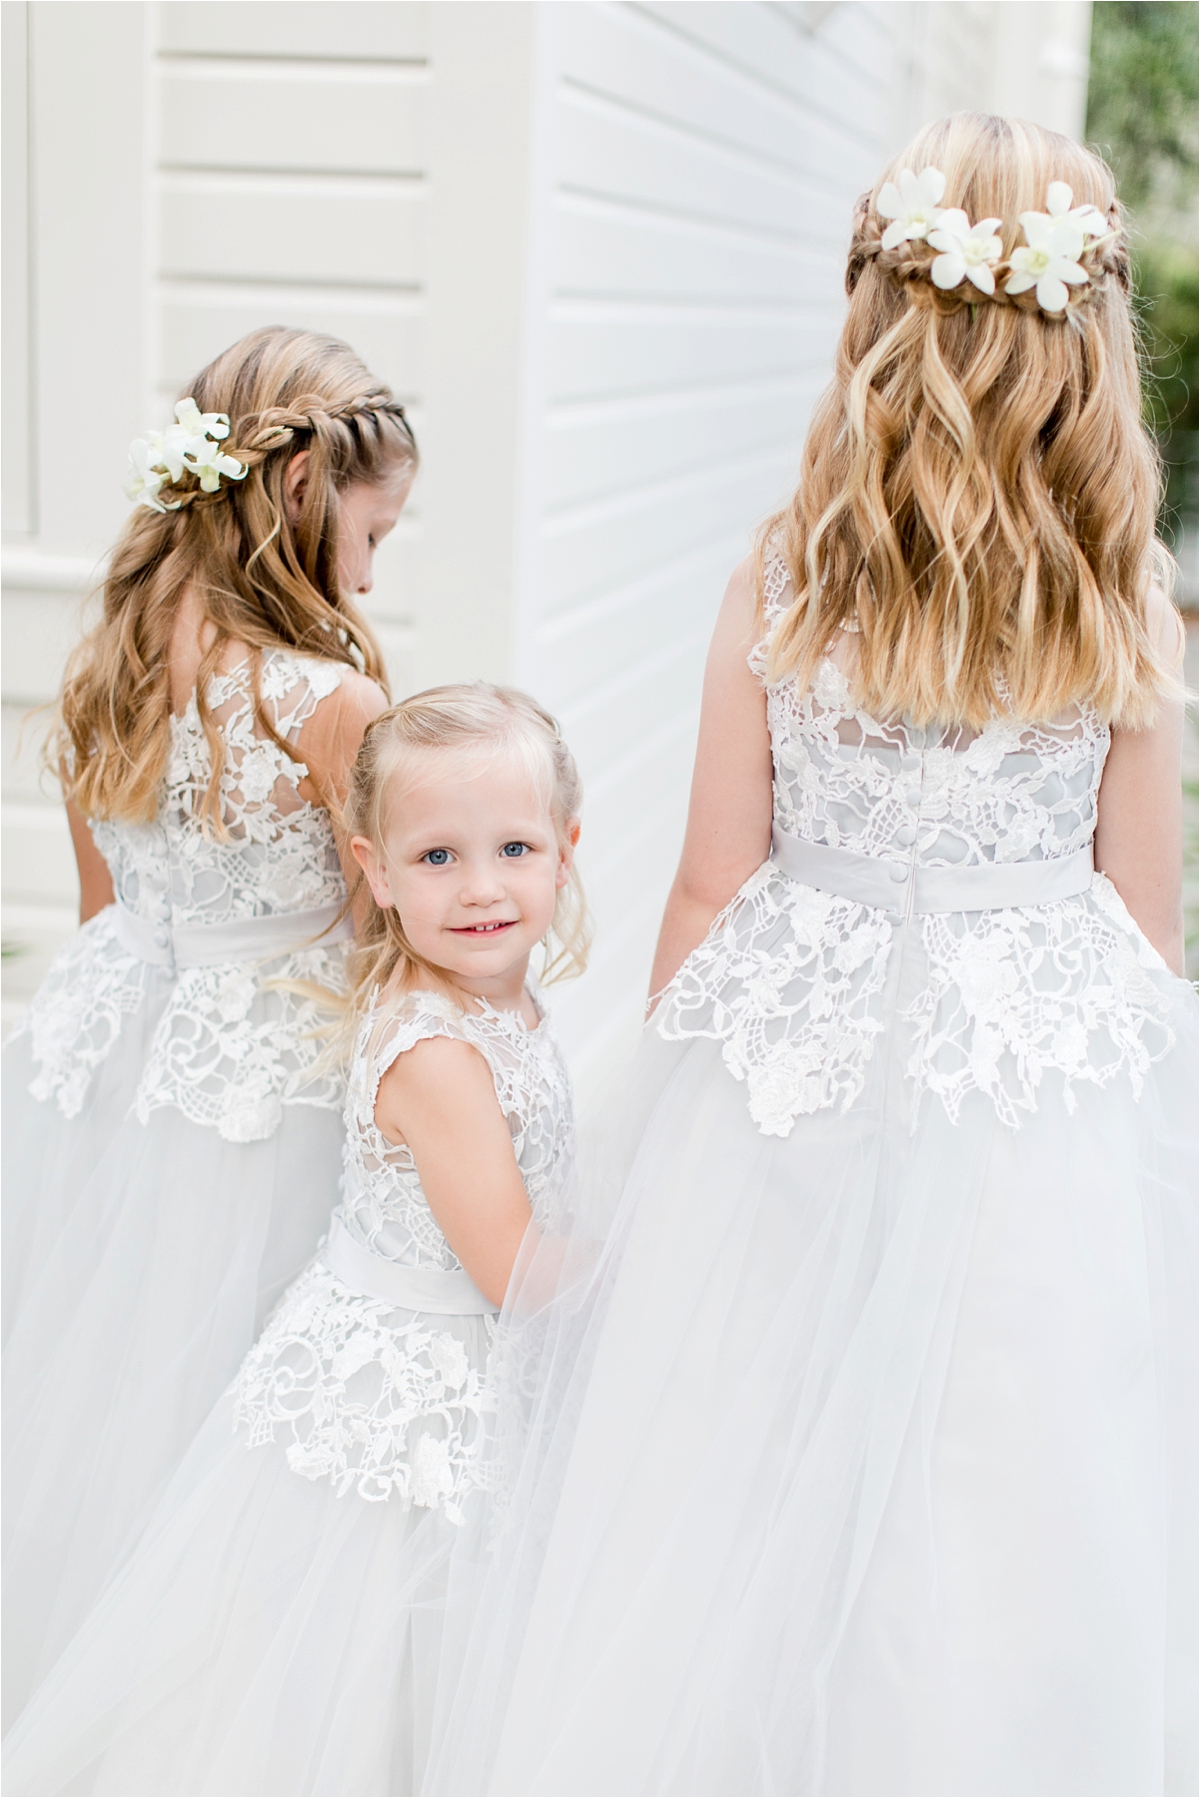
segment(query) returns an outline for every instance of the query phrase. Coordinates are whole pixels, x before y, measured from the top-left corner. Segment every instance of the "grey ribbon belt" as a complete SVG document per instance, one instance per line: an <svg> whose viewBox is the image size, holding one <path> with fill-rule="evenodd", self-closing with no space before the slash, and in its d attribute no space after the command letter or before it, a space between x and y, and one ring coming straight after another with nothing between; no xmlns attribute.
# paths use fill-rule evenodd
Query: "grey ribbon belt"
<svg viewBox="0 0 1200 1798"><path fill-rule="evenodd" d="M353 937L353 921L337 902L313 909L216 923L177 926L145 919L118 902L116 908L116 934L124 951L154 965L182 968L271 960L305 947L325 947Z"/></svg>
<svg viewBox="0 0 1200 1798"><path fill-rule="evenodd" d="M463 1268L447 1270L407 1266L379 1257L351 1236L342 1219L335 1215L320 1255L326 1266L346 1285L360 1294L400 1308L437 1315L495 1315L499 1309L480 1292Z"/></svg>
<svg viewBox="0 0 1200 1798"><path fill-rule="evenodd" d="M786 875L803 884L878 909L909 914L986 911L1038 905L1083 893L1091 885L1094 869L1092 845L1065 856L1047 860L951 867L928 867L898 858L892 861L804 841L774 827L771 859Z"/></svg>

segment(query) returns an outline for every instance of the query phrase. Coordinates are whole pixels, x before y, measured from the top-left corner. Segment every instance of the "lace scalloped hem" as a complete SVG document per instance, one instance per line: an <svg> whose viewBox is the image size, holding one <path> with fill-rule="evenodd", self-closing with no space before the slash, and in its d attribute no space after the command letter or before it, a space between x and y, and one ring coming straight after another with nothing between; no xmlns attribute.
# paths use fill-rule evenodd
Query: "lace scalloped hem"
<svg viewBox="0 0 1200 1798"><path fill-rule="evenodd" d="M29 1091L40 1102L54 1102L65 1119L80 1115L96 1072L114 1051L126 1022L157 992L163 1008L128 1100L140 1122L167 1105L233 1143L268 1139L278 1128L286 1105L338 1110L344 1099L344 1079L323 1057L323 1028L329 1016L306 989L340 990L345 984L341 946L302 950L262 966L241 964L185 969L168 989L148 964L121 951L111 907L87 923L54 961L25 1018L36 1072Z"/></svg>
<svg viewBox="0 0 1200 1798"><path fill-rule="evenodd" d="M75 1118L82 1109L94 1072L108 1057L120 1035L124 1019L138 1010L147 992L148 964L122 951L117 937L114 908L108 907L86 923L58 955L30 1005L22 1027L31 1035L31 1056L38 1070L29 1090L36 1100L55 1102L63 1118Z"/></svg>
<svg viewBox="0 0 1200 1798"><path fill-rule="evenodd" d="M492 1317L439 1319L401 1311L353 1292L317 1259L286 1294L241 1369L233 1388L235 1430L245 1430L248 1448L286 1438L286 1457L292 1471L314 1481L328 1479L340 1497L352 1491L367 1501L397 1500L403 1508L441 1509L451 1523L461 1524L465 1495L488 1482L481 1460L480 1419L493 1405L483 1374L495 1327Z"/></svg>
<svg viewBox="0 0 1200 1798"><path fill-rule="evenodd" d="M1039 1089L1050 1074L1061 1075L1064 1103L1071 1112L1079 1083L1105 1086L1126 1075L1136 1100L1151 1066L1173 1046L1169 970L1133 922L1109 880L1097 874L1088 894L1040 906L970 914L927 914L912 927L927 971L919 994L893 1021L888 1014L887 984L897 929L886 913L794 883L767 863L753 875L664 991L653 1026L666 1041L704 1036L721 1042L724 1066L747 1087L749 1114L764 1135L787 1137L799 1117L826 1109L850 1110L862 1092L878 1037L892 1027L908 1033L905 1060L915 1130L924 1094L933 1094L956 1122L967 1093L987 1094L1001 1122L1013 1128L1037 1106Z"/></svg>

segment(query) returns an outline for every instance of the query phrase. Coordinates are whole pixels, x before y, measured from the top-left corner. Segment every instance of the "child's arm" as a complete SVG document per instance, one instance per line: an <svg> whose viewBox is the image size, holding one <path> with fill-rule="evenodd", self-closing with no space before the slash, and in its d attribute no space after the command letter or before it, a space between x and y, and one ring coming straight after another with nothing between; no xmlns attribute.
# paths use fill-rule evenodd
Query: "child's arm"
<svg viewBox="0 0 1200 1798"><path fill-rule="evenodd" d="M1183 925L1181 899L1182 834L1181 756L1184 710L1182 698L1170 697L1161 702L1155 723L1141 730L1114 729L1099 791L1095 851L1096 866L1110 878L1135 921L1174 972L1183 973ZM1182 653L1182 629L1177 613L1161 593L1152 594L1150 625L1164 659L1177 664Z"/></svg>
<svg viewBox="0 0 1200 1798"><path fill-rule="evenodd" d="M349 776L367 726L387 708L388 701L378 683L357 671L346 674L336 689L318 707L300 731L296 750L309 769L311 779L300 784L303 798L330 807L339 854L348 888L353 893L361 882L361 871L340 831L338 817L348 789Z"/></svg>
<svg viewBox="0 0 1200 1798"><path fill-rule="evenodd" d="M408 1143L432 1214L448 1243L480 1291L499 1308L503 1302L516 1257L531 1220L530 1207L517 1164L508 1127L498 1101L491 1073L480 1052L462 1041L430 1037L399 1056L380 1081L375 1110L376 1123L390 1141Z"/></svg>
<svg viewBox="0 0 1200 1798"><path fill-rule="evenodd" d="M66 799L67 817L79 874L80 896L79 918L81 926L116 899L110 871L96 844L86 819L74 802Z"/></svg>
<svg viewBox="0 0 1200 1798"><path fill-rule="evenodd" d="M694 948L704 939L714 919L771 851L772 765L764 690L746 663L758 635L752 562L747 560L732 575L719 615L706 666L699 735L684 848L663 919L651 979L651 996L659 995Z"/></svg>

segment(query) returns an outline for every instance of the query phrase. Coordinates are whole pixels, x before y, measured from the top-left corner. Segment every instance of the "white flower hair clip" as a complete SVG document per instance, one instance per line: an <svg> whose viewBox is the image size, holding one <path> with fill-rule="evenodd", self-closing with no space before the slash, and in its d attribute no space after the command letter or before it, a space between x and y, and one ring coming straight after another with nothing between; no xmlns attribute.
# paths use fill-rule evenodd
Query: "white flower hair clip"
<svg viewBox="0 0 1200 1798"><path fill-rule="evenodd" d="M229 436L229 416L222 413L201 413L193 397L188 397L175 404L176 422L160 433L151 433L145 438L133 440L130 447L130 477L124 489L128 497L159 513L180 509L182 501L166 502L159 497L163 485L178 483L187 471L196 475L202 492L218 492L222 476L230 480L242 480L248 472L245 465L222 451L222 441Z"/></svg>
<svg viewBox="0 0 1200 1798"><path fill-rule="evenodd" d="M1049 184L1046 213L1025 212L1019 218L1027 242L1014 250L1006 263L1002 261L1001 219L989 218L972 225L964 210L940 207L946 177L931 166L916 174L905 168L896 183L885 183L876 199L876 212L887 224L878 246L884 251L896 250L901 244L925 242L937 253L927 269L933 284L943 291L952 291L968 280L985 297L995 296L997 272L1010 271L1002 292L1014 296L1033 288L1039 308L1049 315L1064 313L1073 287L1090 283L1091 276L1079 259L1112 237L1103 214L1091 203L1074 208L1072 190L1064 181Z"/></svg>

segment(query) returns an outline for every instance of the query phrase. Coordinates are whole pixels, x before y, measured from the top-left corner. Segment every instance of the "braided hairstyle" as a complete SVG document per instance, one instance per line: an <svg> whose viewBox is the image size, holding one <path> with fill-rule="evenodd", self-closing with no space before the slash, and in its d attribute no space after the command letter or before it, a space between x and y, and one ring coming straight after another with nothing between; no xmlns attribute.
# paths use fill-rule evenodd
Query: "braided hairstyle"
<svg viewBox="0 0 1200 1798"><path fill-rule="evenodd" d="M328 336L271 326L246 336L211 363L186 388L202 411L228 414L231 432L221 447L247 467L246 477L207 494L190 470L161 494L172 509L163 514L136 508L115 547L104 586L101 621L70 658L60 703L56 747L70 793L86 815L140 821L154 818L169 745L170 648L178 601L190 592L213 630L196 679L196 701L211 753L212 773L202 808L206 826L221 835L220 786L224 763L223 740L207 703L207 687L230 641L249 646L256 716L263 733L279 741L261 702L261 654L280 646L361 670L387 688L383 660L370 626L339 578L339 497L352 485L381 483L417 465L417 447L401 406L344 342ZM288 465L301 450L307 452L306 478L297 518L290 518L284 490Z"/></svg>
<svg viewBox="0 0 1200 1798"><path fill-rule="evenodd" d="M1000 280L990 296L965 281L949 291L935 287L929 272L937 251L925 240L909 240L884 250L882 240L887 223L875 209L875 194L865 192L856 203L845 278L846 295L852 295L869 263L884 273L912 305L933 307L941 316L950 316L969 306L993 305L1036 314L1040 309L1033 287L1011 296ZM1060 314L1042 314L1054 322L1075 319L1082 309L1094 305L1114 282L1127 298L1132 290L1131 262L1124 224L1124 209L1114 195L1106 213L1106 238L1084 250L1079 259L1089 276L1088 283L1069 287L1067 305ZM1001 223L1001 232L1017 241L1016 220ZM1010 255L1013 245L1006 242L1004 255Z"/></svg>

